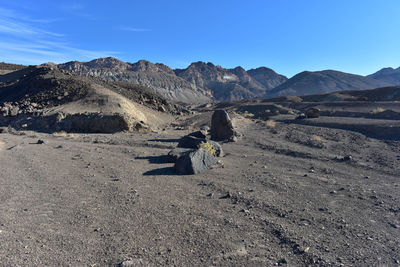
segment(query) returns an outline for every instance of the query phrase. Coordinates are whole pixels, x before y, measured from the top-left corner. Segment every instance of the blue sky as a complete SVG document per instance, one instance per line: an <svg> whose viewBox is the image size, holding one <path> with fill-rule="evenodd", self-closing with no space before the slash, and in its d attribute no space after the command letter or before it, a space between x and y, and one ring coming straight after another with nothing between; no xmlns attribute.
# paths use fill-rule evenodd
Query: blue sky
<svg viewBox="0 0 400 267"><path fill-rule="evenodd" d="M124 61L133 62L142 59L164 63L174 68L186 68L191 62L200 61L210 62L229 68L240 65L247 69L263 66L269 67L289 77L304 70L314 70L333 69L365 75L384 67L400 67L400 0L394 0L246 0L193 0L93 1L1 0L0 5L0 61L27 64L37 64L51 61L57 63L73 60L86 61L99 57L114 56Z"/></svg>

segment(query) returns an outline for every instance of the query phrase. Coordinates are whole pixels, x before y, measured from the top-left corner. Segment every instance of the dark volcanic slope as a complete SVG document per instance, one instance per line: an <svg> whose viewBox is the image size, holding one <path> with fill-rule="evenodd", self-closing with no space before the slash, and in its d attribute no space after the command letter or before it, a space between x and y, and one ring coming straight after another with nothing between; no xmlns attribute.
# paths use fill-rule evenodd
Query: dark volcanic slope
<svg viewBox="0 0 400 267"><path fill-rule="evenodd" d="M315 95L311 95L303 96L302 99L307 102L312 101L317 102L324 101L326 102L345 101L400 101L400 86L395 87L386 87L367 90L363 90L343 91L326 94Z"/></svg>
<svg viewBox="0 0 400 267"><path fill-rule="evenodd" d="M291 78L283 84L275 88L266 95L267 97L290 95L302 95L324 93L345 90L357 90L370 89L393 85L386 82L373 79L373 78L330 70L323 71L311 72L306 71L298 74Z"/></svg>
<svg viewBox="0 0 400 267"><path fill-rule="evenodd" d="M69 73L65 71L57 69L57 67L49 65L42 65L38 66L32 66L0 76L0 103L9 102L13 102L23 109L26 103L34 103L40 107L47 108L61 105L79 100L95 92L94 87L101 87L107 90L112 91L132 101L156 110L162 109L166 111L176 112L182 109L177 105L173 104L162 96L150 88L138 85L120 82L108 82L95 77L86 77Z"/></svg>
<svg viewBox="0 0 400 267"><path fill-rule="evenodd" d="M175 70L176 74L181 77L197 86L207 88L211 90L215 98L220 101L224 101L245 99L259 97L263 95L269 90L282 83L288 79L285 76L279 75L272 70L264 67L252 70L246 72L243 68L239 67L232 69L225 69L220 66L216 66L211 63L197 62L191 64L188 68Z"/></svg>
<svg viewBox="0 0 400 267"><path fill-rule="evenodd" d="M385 68L375 73L368 76L369 77L378 80L393 84L394 85L400 85L400 67L396 69L390 68Z"/></svg>
<svg viewBox="0 0 400 267"><path fill-rule="evenodd" d="M161 64L154 64L150 62L142 60L132 64L121 61L111 57L106 58L102 58L87 62L80 62L74 61L58 65L59 68L77 73L79 75L99 77L109 81L121 81L146 86L154 89L161 94L171 99L188 103L202 103L212 101L212 95L206 90L197 87L183 79L176 76L172 69L165 65Z"/></svg>

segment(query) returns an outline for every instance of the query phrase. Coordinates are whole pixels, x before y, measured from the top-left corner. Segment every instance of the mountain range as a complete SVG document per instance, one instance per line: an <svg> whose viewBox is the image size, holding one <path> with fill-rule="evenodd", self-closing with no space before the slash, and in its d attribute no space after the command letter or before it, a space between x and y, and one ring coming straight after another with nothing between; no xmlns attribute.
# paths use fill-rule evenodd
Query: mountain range
<svg viewBox="0 0 400 267"><path fill-rule="evenodd" d="M376 79L373 78L331 70L311 72L307 71L302 72L294 76L282 84L276 87L267 93L267 95L272 97L277 96L287 96L317 94L335 92L333 91L352 90L371 89L400 84L400 83L391 83L384 80Z"/></svg>
<svg viewBox="0 0 400 267"><path fill-rule="evenodd" d="M232 69L226 69L211 63L199 62L192 63L187 69L173 69L163 64L141 60L135 63L129 63L123 62L115 58L109 57L92 60L89 62L83 62L73 61L58 65L58 68L74 72L80 75L89 76L96 76L109 81L121 81L128 82L150 87L167 97L179 101L189 103L199 103L215 101L224 101L246 99L258 97L262 97L270 90L288 80L285 76L278 74L272 70L264 67L247 71L240 67Z"/></svg>
<svg viewBox="0 0 400 267"><path fill-rule="evenodd" d="M373 74L369 75L368 76L368 77L382 81L392 84L399 85L400 83L400 67L396 69L390 68L385 68Z"/></svg>
<svg viewBox="0 0 400 267"><path fill-rule="evenodd" d="M169 99L185 103L202 103L220 101L235 101L245 99L273 97L281 96L317 94L346 90L361 90L400 85L400 69L386 68L367 76L357 75L333 70L313 71L315 72L305 71L297 74L289 79L269 68L261 67L254 69L246 70L239 66L231 69L224 68L209 62L194 62L184 69L173 69L161 63L154 63L144 60L133 63L124 62L112 57L107 57L85 62L73 61L56 65L59 69L69 71L84 76L94 76L108 81L119 82L125 82L150 87ZM2 69L10 68L10 65L4 63ZM13 65L17 70L22 66Z"/></svg>

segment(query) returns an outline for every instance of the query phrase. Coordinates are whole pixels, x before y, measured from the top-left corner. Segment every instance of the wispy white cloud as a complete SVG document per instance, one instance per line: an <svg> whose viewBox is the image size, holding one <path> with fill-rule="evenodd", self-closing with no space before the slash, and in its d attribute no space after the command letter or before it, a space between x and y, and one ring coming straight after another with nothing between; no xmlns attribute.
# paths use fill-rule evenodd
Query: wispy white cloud
<svg viewBox="0 0 400 267"><path fill-rule="evenodd" d="M133 32L146 32L151 31L150 29L142 28L138 28L126 26L122 26L121 25L120 30L124 31Z"/></svg>
<svg viewBox="0 0 400 267"><path fill-rule="evenodd" d="M75 2L76 3L71 3L63 5L62 6L63 9L68 10L82 10L86 7L83 4Z"/></svg>
<svg viewBox="0 0 400 267"><path fill-rule="evenodd" d="M66 5L61 6L62 9L72 15L76 16L81 17L88 20L97 20L97 19L94 15L87 11L88 9L86 6L80 3L76 3L75 1L75 3L71 3Z"/></svg>
<svg viewBox="0 0 400 267"><path fill-rule="evenodd" d="M46 30L43 24L46 20L40 21L18 14L12 10L0 8L0 49L1 61L7 61L12 63L33 64L38 64L51 61L57 63L73 60L89 60L95 58L115 55L119 53L113 51L96 51L78 48L67 41L67 37L63 34Z"/></svg>

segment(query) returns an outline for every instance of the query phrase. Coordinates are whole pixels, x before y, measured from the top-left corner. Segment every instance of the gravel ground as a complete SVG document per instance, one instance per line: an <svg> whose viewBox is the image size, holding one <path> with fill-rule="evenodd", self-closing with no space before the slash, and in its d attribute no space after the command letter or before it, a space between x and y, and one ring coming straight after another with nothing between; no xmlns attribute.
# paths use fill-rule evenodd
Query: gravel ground
<svg viewBox="0 0 400 267"><path fill-rule="evenodd" d="M188 131L168 127L160 133L77 134L42 134L31 132L3 131L0 136L0 264L4 266L114 266L129 259L134 265L219 266L398 266L400 259L400 143L369 138L359 133L338 129L278 122L274 123L258 122L237 117L235 123L244 136L239 142L222 144L226 155L222 159L225 168L214 169L198 175L187 176L174 174L171 163L164 163L165 156Z"/></svg>

